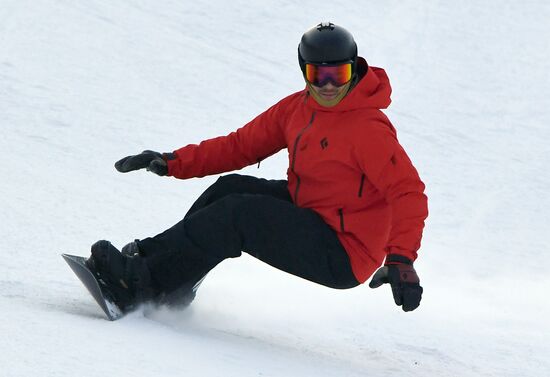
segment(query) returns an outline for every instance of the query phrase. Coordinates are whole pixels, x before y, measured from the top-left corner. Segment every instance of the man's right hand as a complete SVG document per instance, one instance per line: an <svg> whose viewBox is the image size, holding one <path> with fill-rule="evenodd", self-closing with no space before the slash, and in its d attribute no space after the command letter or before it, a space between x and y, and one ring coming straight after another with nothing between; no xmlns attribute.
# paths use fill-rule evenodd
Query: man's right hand
<svg viewBox="0 0 550 377"><path fill-rule="evenodd" d="M125 157L115 163L115 168L120 172L124 173L145 168L145 169L154 173L160 176L166 176L168 173L168 167L163 155L161 153L149 150L145 150L139 154Z"/></svg>

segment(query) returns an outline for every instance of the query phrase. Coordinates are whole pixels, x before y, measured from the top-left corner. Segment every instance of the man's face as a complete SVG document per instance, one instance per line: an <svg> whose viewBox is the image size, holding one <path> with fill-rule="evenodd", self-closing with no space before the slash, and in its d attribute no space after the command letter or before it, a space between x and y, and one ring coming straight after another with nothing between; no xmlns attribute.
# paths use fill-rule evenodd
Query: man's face
<svg viewBox="0 0 550 377"><path fill-rule="evenodd" d="M347 85L339 86L340 87L335 86L330 82L328 82L328 83L321 87L315 86L316 85L311 85L311 86L315 91L322 99L326 101L330 101L334 99L340 95L343 91L347 89Z"/></svg>
<svg viewBox="0 0 550 377"><path fill-rule="evenodd" d="M316 101L323 106L331 107L337 104L346 94L350 86L352 77L352 62L332 65L306 63L305 66L304 76Z"/></svg>

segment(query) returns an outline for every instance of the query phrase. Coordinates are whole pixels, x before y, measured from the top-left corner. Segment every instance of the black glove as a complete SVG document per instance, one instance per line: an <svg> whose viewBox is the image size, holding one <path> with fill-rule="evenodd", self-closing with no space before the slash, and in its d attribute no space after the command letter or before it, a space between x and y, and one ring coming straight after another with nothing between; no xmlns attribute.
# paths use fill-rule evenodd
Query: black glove
<svg viewBox="0 0 550 377"><path fill-rule="evenodd" d="M124 173L145 168L150 171L160 176L164 176L168 174L168 168L165 160L163 154L154 151L146 150L139 154L126 157L116 162L115 167L118 171Z"/></svg>
<svg viewBox="0 0 550 377"><path fill-rule="evenodd" d="M414 310L419 306L423 289L420 285L418 276L413 266L412 261L405 257L398 255L388 255L385 265L377 270L369 284L370 288L376 288L386 283L390 283L396 305L401 306L405 312Z"/></svg>

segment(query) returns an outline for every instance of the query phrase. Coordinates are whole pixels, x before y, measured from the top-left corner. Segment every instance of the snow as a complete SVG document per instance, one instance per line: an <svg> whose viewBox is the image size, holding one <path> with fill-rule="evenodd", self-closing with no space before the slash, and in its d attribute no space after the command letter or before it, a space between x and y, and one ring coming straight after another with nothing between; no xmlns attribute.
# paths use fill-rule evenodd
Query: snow
<svg viewBox="0 0 550 377"><path fill-rule="evenodd" d="M549 215L550 78L548 45L550 5L544 0L435 2L395 1L376 2L263 1L132 1L0 0L0 149L2 153L0 195L0 312L0 376L101 376L439 376L550 376L550 309L547 270ZM308 27L328 19L353 31L361 54L373 65L385 67L393 83L393 104L387 112L427 186L431 210L416 267L426 292L419 310L405 314L394 304L388 287L371 290L366 285L347 291L334 291L279 272L248 256L222 263L206 278L192 307L185 312L144 307L121 320L109 323L59 255L64 252L87 256L91 243L107 238L117 245L155 234L177 222L196 197L217 177L181 181L157 177L145 171L122 175L112 168L116 159L147 149L170 151L183 145L231 132L286 95L304 87L295 52L300 36ZM287 157L281 153L242 173L284 179Z"/></svg>

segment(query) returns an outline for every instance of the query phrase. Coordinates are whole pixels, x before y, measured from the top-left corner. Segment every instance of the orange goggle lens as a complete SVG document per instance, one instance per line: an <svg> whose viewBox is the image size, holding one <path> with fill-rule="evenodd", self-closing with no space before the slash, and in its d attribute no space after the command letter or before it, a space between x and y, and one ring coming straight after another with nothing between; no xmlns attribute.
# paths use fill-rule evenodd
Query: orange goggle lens
<svg viewBox="0 0 550 377"><path fill-rule="evenodd" d="M307 63L305 66L305 70L306 80L311 84L315 86L322 87L329 82L336 86L342 86L351 80L352 74L352 63L347 63L333 66L317 65Z"/></svg>

